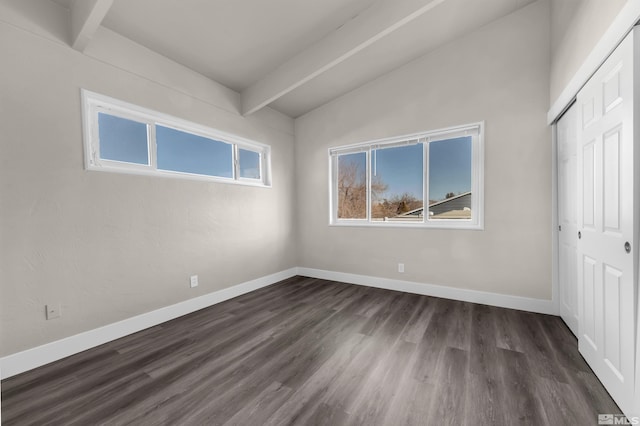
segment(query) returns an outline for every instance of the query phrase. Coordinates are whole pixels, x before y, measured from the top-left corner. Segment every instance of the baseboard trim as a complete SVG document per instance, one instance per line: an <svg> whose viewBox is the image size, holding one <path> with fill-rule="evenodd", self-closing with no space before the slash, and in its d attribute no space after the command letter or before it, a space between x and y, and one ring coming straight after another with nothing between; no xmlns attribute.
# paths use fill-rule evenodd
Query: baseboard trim
<svg viewBox="0 0 640 426"><path fill-rule="evenodd" d="M372 287L444 298L501 307L546 314L557 315L556 305L550 300L536 299L481 291L438 285L413 282L347 273L338 272L302 267L298 267L298 275L299 275Z"/></svg>
<svg viewBox="0 0 640 426"><path fill-rule="evenodd" d="M47 364L97 346L196 311L297 275L297 267L289 269L252 280L230 287L168 306L95 329L0 358L0 378L5 379L21 373Z"/></svg>
<svg viewBox="0 0 640 426"><path fill-rule="evenodd" d="M556 305L550 300L536 299L430 284L309 268L295 267L165 307L108 325L0 358L0 378L5 379L128 335L233 298L297 275L405 292L508 308L546 314L557 315Z"/></svg>

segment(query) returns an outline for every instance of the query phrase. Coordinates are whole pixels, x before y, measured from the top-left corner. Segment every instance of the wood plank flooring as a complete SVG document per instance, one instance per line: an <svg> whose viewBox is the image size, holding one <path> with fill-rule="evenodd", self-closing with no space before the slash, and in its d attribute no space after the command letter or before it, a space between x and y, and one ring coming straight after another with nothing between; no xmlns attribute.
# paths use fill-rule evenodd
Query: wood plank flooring
<svg viewBox="0 0 640 426"><path fill-rule="evenodd" d="M597 413L621 413L577 351L577 341L560 318L493 307L301 277L296 277L146 330L9 379L2 382L2 417L5 425L289 425L597 425Z"/></svg>

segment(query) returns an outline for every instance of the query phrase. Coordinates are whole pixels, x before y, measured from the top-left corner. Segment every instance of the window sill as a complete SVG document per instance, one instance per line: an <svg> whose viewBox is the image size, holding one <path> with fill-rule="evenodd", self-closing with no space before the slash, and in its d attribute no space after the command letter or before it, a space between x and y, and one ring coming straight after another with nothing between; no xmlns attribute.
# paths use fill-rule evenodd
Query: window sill
<svg viewBox="0 0 640 426"><path fill-rule="evenodd" d="M433 224L429 223L394 222L379 222L339 221L337 222L329 223L329 227L337 227L386 228L398 228L427 229L434 230L441 229L468 230L483 231L484 229L484 224L473 223L469 222L463 223L454 223L450 222Z"/></svg>
<svg viewBox="0 0 640 426"><path fill-rule="evenodd" d="M236 179L219 177L193 174L179 172L165 171L149 169L140 169L124 167L121 168L112 166L108 167L102 166L90 165L85 169L88 171L94 171L144 176L148 176L186 180L199 181L257 187L267 188L271 188L271 184L265 184L261 181L240 178Z"/></svg>

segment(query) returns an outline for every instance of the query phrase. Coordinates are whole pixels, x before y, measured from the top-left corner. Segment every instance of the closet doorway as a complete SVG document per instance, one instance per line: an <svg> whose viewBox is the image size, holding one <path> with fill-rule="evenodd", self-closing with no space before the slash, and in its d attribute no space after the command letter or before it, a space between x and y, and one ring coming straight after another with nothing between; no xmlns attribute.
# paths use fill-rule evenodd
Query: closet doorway
<svg viewBox="0 0 640 426"><path fill-rule="evenodd" d="M577 204L578 200L577 187L577 108L574 103L558 121L556 126L558 193L558 263L559 301L560 315L574 335L578 336L578 323L579 319L577 277Z"/></svg>

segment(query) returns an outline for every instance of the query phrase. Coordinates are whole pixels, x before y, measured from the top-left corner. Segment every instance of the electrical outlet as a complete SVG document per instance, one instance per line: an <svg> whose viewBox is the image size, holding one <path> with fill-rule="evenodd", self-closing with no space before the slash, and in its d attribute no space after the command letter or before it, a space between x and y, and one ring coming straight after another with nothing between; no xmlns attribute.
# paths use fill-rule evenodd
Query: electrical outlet
<svg viewBox="0 0 640 426"><path fill-rule="evenodd" d="M193 288L198 286L198 275L192 275L190 278L190 287Z"/></svg>
<svg viewBox="0 0 640 426"><path fill-rule="evenodd" d="M45 306L46 312L46 320L50 320L62 317L61 316L61 309L60 304L50 304Z"/></svg>
<svg viewBox="0 0 640 426"><path fill-rule="evenodd" d="M404 273L405 271L404 267L404 263L398 263L398 272L400 273Z"/></svg>

